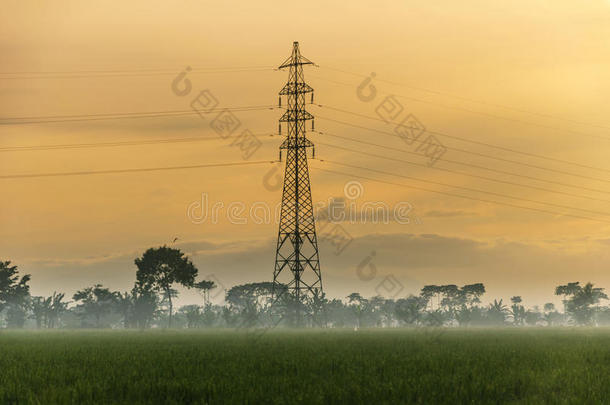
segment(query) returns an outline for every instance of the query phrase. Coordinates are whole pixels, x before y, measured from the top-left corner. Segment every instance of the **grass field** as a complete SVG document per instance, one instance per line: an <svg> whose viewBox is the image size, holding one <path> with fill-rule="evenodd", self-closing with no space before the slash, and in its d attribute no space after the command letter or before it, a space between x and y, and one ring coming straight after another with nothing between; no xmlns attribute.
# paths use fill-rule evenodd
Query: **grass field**
<svg viewBox="0 0 610 405"><path fill-rule="evenodd" d="M219 331L96 331L0 332L0 404L104 403L197 403L276 404L299 403L314 404L337 403L353 404L414 403L610 403L610 330L567 329L448 330L444 331L380 330L272 331L258 337L243 332Z"/></svg>

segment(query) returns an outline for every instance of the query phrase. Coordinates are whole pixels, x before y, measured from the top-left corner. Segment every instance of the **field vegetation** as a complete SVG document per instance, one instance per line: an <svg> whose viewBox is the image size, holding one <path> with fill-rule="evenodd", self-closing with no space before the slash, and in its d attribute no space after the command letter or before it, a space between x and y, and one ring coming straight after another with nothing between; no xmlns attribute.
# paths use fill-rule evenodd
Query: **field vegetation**
<svg viewBox="0 0 610 405"><path fill-rule="evenodd" d="M273 404L300 403L306 404L491 403L604 403L610 396L610 330L603 328L531 328L480 329L416 328L343 330L333 329L286 330L160 330L86 330L0 331L0 404L108 403Z"/></svg>

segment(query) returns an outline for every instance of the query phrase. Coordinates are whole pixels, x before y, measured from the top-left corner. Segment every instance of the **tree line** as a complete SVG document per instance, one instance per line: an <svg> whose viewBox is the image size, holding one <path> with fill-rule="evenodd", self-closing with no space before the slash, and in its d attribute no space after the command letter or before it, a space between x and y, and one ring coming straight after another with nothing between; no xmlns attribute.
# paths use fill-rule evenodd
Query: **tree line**
<svg viewBox="0 0 610 405"><path fill-rule="evenodd" d="M211 280L197 280L198 270L186 255L178 249L164 246L150 249L134 261L136 268L136 280L130 291L112 291L99 283L79 290L70 298L60 291L46 297L30 295L30 274L20 275L18 267L9 261L0 261L0 328L152 328L156 327L195 328L232 328L282 325L287 326L298 325L293 309L298 305L304 314L306 326L359 328L364 327L443 326L511 326L610 325L610 307L600 304L608 298L603 289L588 283L573 282L555 287L554 294L561 297L562 306L557 309L553 303L526 308L520 296L513 296L509 302L495 299L489 304L483 305L481 299L486 291L483 283L464 285L428 285L423 287L419 294L393 299L377 296L366 298L355 292L342 299L330 299L323 295L296 304L283 285L279 290L270 282L251 283L234 286L225 292L225 304L219 305L210 302L210 292L219 287ZM203 295L201 304L184 305L176 310L173 303L178 296L177 286L196 289Z"/></svg>

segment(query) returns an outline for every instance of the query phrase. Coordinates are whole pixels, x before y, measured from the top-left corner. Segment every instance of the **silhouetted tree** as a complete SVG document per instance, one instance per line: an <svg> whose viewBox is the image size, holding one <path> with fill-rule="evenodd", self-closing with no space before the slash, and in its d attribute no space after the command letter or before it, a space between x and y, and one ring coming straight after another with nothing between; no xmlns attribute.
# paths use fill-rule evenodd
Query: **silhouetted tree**
<svg viewBox="0 0 610 405"><path fill-rule="evenodd" d="M481 303L480 298L486 291L483 283L474 283L476 284L464 285L461 289L462 294L466 295L466 304L470 307Z"/></svg>
<svg viewBox="0 0 610 405"><path fill-rule="evenodd" d="M345 306L343 302L339 299L335 299L330 300L326 305L326 310L328 314L329 320L329 324L334 327L342 327L346 326L346 322L349 318L351 314L351 310Z"/></svg>
<svg viewBox="0 0 610 405"><path fill-rule="evenodd" d="M523 305L520 305L523 299L519 296L513 296L511 299L512 304L511 308L510 313L513 318L514 325L521 326L525 321L526 315L526 311Z"/></svg>
<svg viewBox="0 0 610 405"><path fill-rule="evenodd" d="M63 301L65 294L61 293L53 292L51 297L50 307L48 311L46 319L47 323L47 328L54 328L59 321L62 314L67 311L68 303Z"/></svg>
<svg viewBox="0 0 610 405"><path fill-rule="evenodd" d="M30 296L28 283L31 277L28 273L20 278L18 268L9 261L0 261L0 312L6 309L6 318L8 327L15 327L19 328L23 326L27 317Z"/></svg>
<svg viewBox="0 0 610 405"><path fill-rule="evenodd" d="M526 311L524 318L525 323L528 325L532 326L537 325L539 321L543 319L543 315L539 312L539 309L536 305L534 308Z"/></svg>
<svg viewBox="0 0 610 405"><path fill-rule="evenodd" d="M560 285L555 288L555 295L559 295L563 296L562 302L564 306L564 313L567 313L567 296L573 295L581 288L578 282L574 282L564 285Z"/></svg>
<svg viewBox="0 0 610 405"><path fill-rule="evenodd" d="M201 307L197 305L187 305L180 308L180 313L184 314L187 321L187 328L196 328L200 323L202 319Z"/></svg>
<svg viewBox="0 0 610 405"><path fill-rule="evenodd" d="M223 307L218 306L209 304L204 309L201 318L202 323L205 327L209 327L213 326L215 322L221 318L222 310Z"/></svg>
<svg viewBox="0 0 610 405"><path fill-rule="evenodd" d="M115 304L117 312L121 314L123 319L123 325L126 329L130 327L135 322L134 315L135 304L134 299L134 292L133 291L129 292L115 292Z"/></svg>
<svg viewBox="0 0 610 405"><path fill-rule="evenodd" d="M131 297L133 308L133 324L142 329L150 327L154 319L158 315L159 301L159 297L153 289L147 286L143 286L137 282L131 291Z"/></svg>
<svg viewBox="0 0 610 405"><path fill-rule="evenodd" d="M428 299L424 296L415 296L411 295L404 299L396 300L395 313L398 320L410 325L421 323L423 316L423 312L426 308L428 304Z"/></svg>
<svg viewBox="0 0 610 405"><path fill-rule="evenodd" d="M32 315L36 322L37 328L45 327L46 328L54 328L61 314L67 310L68 303L62 301L66 294L54 292L52 296L47 297L37 296L31 298L30 307Z"/></svg>
<svg viewBox="0 0 610 405"><path fill-rule="evenodd" d="M439 288L443 297L440 303L441 307L447 312L450 317L452 317L456 307L460 304L462 296L461 296L459 288L455 285L451 284L452 285L444 285Z"/></svg>
<svg viewBox="0 0 610 405"><path fill-rule="evenodd" d="M360 328L362 325L364 319L369 308L369 301L358 293L353 293L347 296L349 306L353 313L356 319L356 328Z"/></svg>
<svg viewBox="0 0 610 405"><path fill-rule="evenodd" d="M543 320L547 323L548 326L552 326L560 322L561 322L562 316L559 312L557 312L555 308L555 304L551 303L548 303L544 304L544 313L542 316Z"/></svg>
<svg viewBox="0 0 610 405"><path fill-rule="evenodd" d="M172 288L175 283L187 287L193 287L198 271L191 261L178 249L163 246L158 248L151 248L146 251L141 258L136 258L135 263L138 268L136 275L137 283L146 290L157 290L162 292L169 305L169 315L168 326L172 327L173 305L172 296L175 290Z"/></svg>
<svg viewBox="0 0 610 405"><path fill-rule="evenodd" d="M210 304L210 291L218 286L213 282L215 281L203 280L201 281L193 284L193 287L197 289L203 294L204 298L204 306L206 306Z"/></svg>
<svg viewBox="0 0 610 405"><path fill-rule="evenodd" d="M241 320L240 325L246 327L254 326L259 320L260 315L264 314L270 316L271 305L273 304L273 282L258 282L234 286L226 292L225 300L229 305L228 311ZM290 302L290 295L286 293L282 294L284 301L277 306L285 307L295 304ZM234 322L235 320L228 312L223 315L227 321Z"/></svg>
<svg viewBox="0 0 610 405"><path fill-rule="evenodd" d="M439 309L434 310L426 312L424 318L423 316L423 321L426 325L435 327L439 327L444 325L446 321L450 320L450 313L446 311Z"/></svg>
<svg viewBox="0 0 610 405"><path fill-rule="evenodd" d="M330 301L326 297L326 293L322 293L314 295L309 301L307 307L309 313L311 313L312 319L312 323L314 326L327 327L329 319L328 318L328 305Z"/></svg>
<svg viewBox="0 0 610 405"><path fill-rule="evenodd" d="M595 308L592 306L598 304L602 299L608 299L608 296L603 292L604 288L599 288L593 287L593 284L589 282L584 287L580 286L577 286L572 293L570 298L567 302L567 311L579 325L592 325L595 312Z"/></svg>
<svg viewBox="0 0 610 405"><path fill-rule="evenodd" d="M426 285L421 289L420 296L424 297L425 298L427 303L431 303L430 304L432 310L433 308L432 298L436 296L437 300L437 309L440 305L440 296L442 292L442 288L441 286L433 285Z"/></svg>
<svg viewBox="0 0 610 405"><path fill-rule="evenodd" d="M45 325L48 312L50 309L50 297L46 299L41 296L36 296L31 298L31 307L32 315L35 320L37 328L40 329Z"/></svg>
<svg viewBox="0 0 610 405"><path fill-rule="evenodd" d="M105 288L100 284L95 285L78 291L74 294L73 299L77 304L76 311L84 326L87 318L92 317L95 322L95 327L100 328L102 318L113 311L116 303L116 295L107 288Z"/></svg>
<svg viewBox="0 0 610 405"><path fill-rule="evenodd" d="M491 323L501 325L505 322L508 311L507 307L503 303L503 299L498 300L494 299L494 302L489 306L487 314L489 319Z"/></svg>

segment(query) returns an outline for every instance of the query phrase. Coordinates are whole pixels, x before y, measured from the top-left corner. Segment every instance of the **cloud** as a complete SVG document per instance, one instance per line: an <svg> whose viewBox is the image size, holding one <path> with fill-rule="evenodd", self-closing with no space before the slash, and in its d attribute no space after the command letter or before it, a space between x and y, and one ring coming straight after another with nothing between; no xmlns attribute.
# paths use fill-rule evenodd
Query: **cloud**
<svg viewBox="0 0 610 405"><path fill-rule="evenodd" d="M368 296L378 294L381 283L390 275L402 285L401 295L416 293L426 284L465 284L482 281L488 288L488 297L500 298L519 294L532 303L540 304L552 300L554 286L570 281L591 281L602 286L610 282L606 269L610 264L610 255L601 248L578 253L564 251L559 247L519 243L504 239L490 240L478 240L448 235L403 233L379 234L357 235L338 255L330 239L321 239L319 249L324 284L327 294L332 297L343 297L356 290ZM69 259L37 258L19 262L22 271L33 274L32 287L35 294L48 294L54 290L72 293L77 289L99 282L114 289L128 290L135 279L134 259L143 253L145 248L99 256ZM177 241L174 245L189 255L199 270L200 278L214 278L223 290L237 284L272 280L275 255L275 239L270 239L223 242L205 240ZM375 277L361 277L363 266Z"/></svg>

